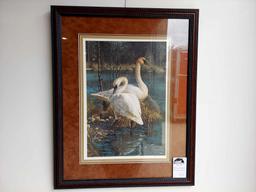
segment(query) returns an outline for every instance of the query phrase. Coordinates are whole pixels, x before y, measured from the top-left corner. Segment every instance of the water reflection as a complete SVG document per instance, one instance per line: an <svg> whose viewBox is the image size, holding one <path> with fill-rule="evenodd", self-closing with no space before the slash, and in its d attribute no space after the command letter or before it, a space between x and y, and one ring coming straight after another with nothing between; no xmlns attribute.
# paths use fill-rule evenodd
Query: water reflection
<svg viewBox="0 0 256 192"><path fill-rule="evenodd" d="M131 126L130 121L121 118L117 124L118 125L113 126L114 120L114 116L111 110L103 111L102 102L88 95L91 93L97 92L97 83L95 80L97 73L90 70L87 74L87 91L88 99L87 97L88 108L87 112L88 118L87 122L88 140L88 156L118 156L165 155L165 141L165 88L165 75L161 74L151 73L147 72L147 75L142 76L149 89L149 93L151 97L142 104L141 103L142 111L142 116L144 124L143 126L137 125L133 127ZM103 81L103 86L105 90L112 86L111 72L105 71L101 73L103 79L109 79L109 81ZM132 84L136 84L133 73L133 71L127 71L119 76L126 76ZM158 106L160 113L154 112ZM157 113L160 115L156 117Z"/></svg>

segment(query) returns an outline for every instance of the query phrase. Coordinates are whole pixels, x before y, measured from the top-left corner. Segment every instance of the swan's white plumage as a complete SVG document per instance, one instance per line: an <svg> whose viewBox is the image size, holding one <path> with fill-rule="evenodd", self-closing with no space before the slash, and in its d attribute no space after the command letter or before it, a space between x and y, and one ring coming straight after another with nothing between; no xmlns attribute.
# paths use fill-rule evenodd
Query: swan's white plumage
<svg viewBox="0 0 256 192"><path fill-rule="evenodd" d="M137 97L138 96L132 95L134 94L126 93L122 92L122 93L113 94L110 99L110 103L116 113L129 119L141 125L143 125L143 122L141 116L141 110L140 103Z"/></svg>
<svg viewBox="0 0 256 192"><path fill-rule="evenodd" d="M131 84L128 84L125 90L124 89L124 93L130 93L136 95L138 99L143 100L146 98L145 95L145 93L138 87Z"/></svg>
<svg viewBox="0 0 256 192"><path fill-rule="evenodd" d="M117 114L118 115L119 115L127 118L143 126L143 122L141 116L141 109L139 100L137 96L133 94L129 93L125 93L124 91L127 87L128 83L128 79L125 77L118 77L113 83L114 88L113 88L109 90L97 93L91 94L94 96L101 99L109 102L113 109L115 114L115 119Z"/></svg>
<svg viewBox="0 0 256 192"><path fill-rule="evenodd" d="M114 94L113 93L114 89L113 88L108 90L95 93L92 93L91 95L96 97L101 100L109 102L110 97Z"/></svg>

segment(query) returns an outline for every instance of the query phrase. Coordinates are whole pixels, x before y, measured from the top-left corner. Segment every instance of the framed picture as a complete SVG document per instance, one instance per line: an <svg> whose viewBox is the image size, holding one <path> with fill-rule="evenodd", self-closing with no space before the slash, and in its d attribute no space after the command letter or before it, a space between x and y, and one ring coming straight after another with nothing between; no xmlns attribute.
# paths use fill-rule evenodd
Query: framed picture
<svg viewBox="0 0 256 192"><path fill-rule="evenodd" d="M54 110L54 188L108 187L170 185L194 185L196 90L197 36L198 28L198 9L157 9L125 8L76 7L64 6L51 6L52 38Z"/></svg>

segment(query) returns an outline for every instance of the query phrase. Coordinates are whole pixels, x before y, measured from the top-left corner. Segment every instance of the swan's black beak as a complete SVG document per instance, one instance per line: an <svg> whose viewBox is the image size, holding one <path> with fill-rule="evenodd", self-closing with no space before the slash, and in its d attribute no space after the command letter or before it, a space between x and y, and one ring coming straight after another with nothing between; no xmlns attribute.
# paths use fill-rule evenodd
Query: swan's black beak
<svg viewBox="0 0 256 192"><path fill-rule="evenodd" d="M117 89L117 85L114 86L113 94L115 94L115 93Z"/></svg>

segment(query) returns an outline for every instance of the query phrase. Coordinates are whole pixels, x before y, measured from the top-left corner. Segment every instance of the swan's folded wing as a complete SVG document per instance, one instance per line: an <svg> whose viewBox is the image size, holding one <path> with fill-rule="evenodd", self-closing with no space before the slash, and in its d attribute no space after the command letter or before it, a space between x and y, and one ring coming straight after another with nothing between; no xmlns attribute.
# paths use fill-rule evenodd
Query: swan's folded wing
<svg viewBox="0 0 256 192"><path fill-rule="evenodd" d="M144 95L144 94L140 89L139 87L129 84L128 84L125 90L124 89L124 93L128 93L136 95L138 99L142 99Z"/></svg>
<svg viewBox="0 0 256 192"><path fill-rule="evenodd" d="M115 111L116 112L120 115L132 120L141 125L143 124L143 122L141 118L141 111L140 104L138 99L135 95L126 93L121 93L123 94L116 94L112 96L111 100L111 104Z"/></svg>
<svg viewBox="0 0 256 192"><path fill-rule="evenodd" d="M100 100L109 102L111 96L112 96L114 88L113 90L113 88L108 90L95 93L90 94L93 96L94 96Z"/></svg>

